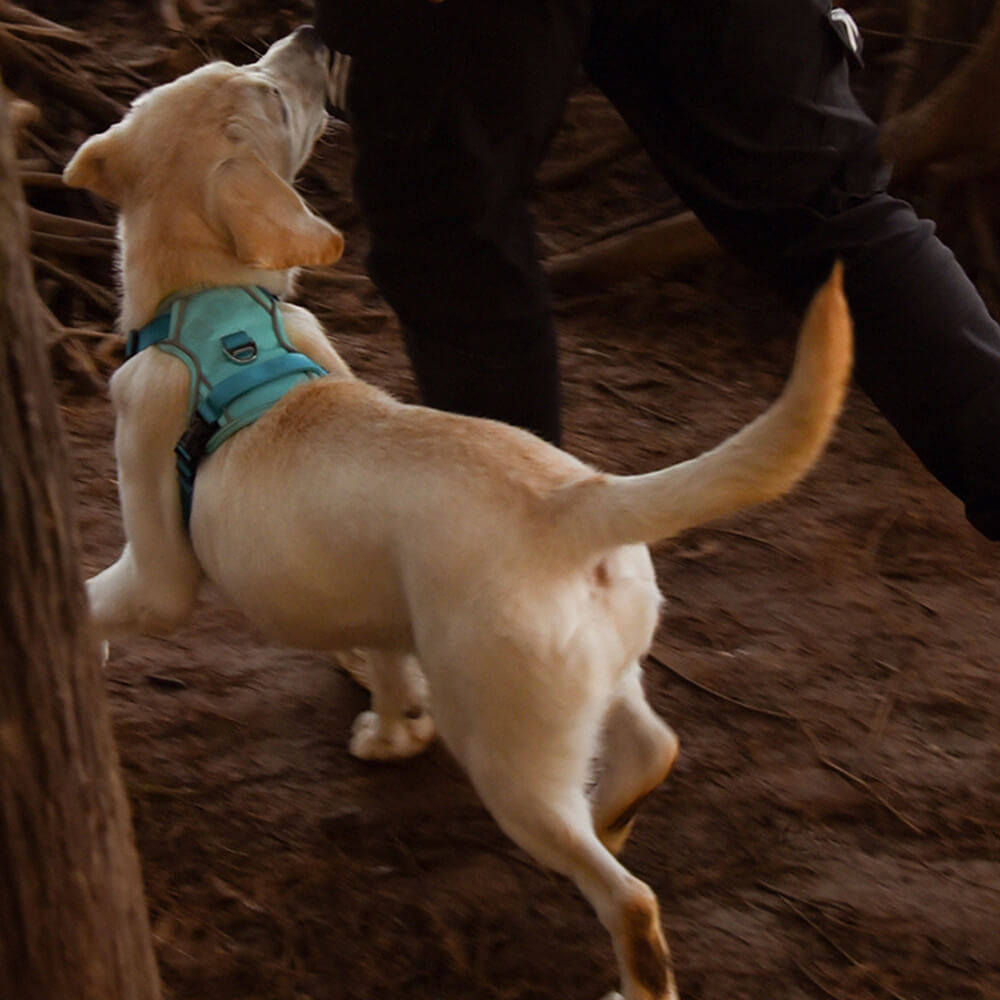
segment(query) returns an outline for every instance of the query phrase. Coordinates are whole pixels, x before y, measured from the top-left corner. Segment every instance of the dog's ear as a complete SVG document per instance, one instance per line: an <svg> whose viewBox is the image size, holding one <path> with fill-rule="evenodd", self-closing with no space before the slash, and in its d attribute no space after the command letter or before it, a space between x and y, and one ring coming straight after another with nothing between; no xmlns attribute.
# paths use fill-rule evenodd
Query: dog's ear
<svg viewBox="0 0 1000 1000"><path fill-rule="evenodd" d="M291 186L255 155L227 160L217 168L210 190L210 213L230 232L239 261L250 266L272 270L281 270L301 266L317 266L336 262L342 255L344 243L341 233L312 212Z"/></svg>
<svg viewBox="0 0 1000 1000"><path fill-rule="evenodd" d="M123 160L123 123L118 123L103 133L93 136L84 142L63 170L63 181L67 186L90 190L108 201L120 205L124 194L126 179L126 173Z"/></svg>

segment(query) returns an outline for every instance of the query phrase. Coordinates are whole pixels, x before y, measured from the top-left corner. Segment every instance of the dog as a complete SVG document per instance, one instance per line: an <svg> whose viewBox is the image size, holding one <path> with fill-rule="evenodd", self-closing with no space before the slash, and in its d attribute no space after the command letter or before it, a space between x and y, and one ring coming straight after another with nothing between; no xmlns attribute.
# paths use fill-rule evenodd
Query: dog
<svg viewBox="0 0 1000 1000"><path fill-rule="evenodd" d="M659 471L633 476L606 475L526 432L495 422L404 404L353 376L311 313L286 301L297 267L332 264L342 255L342 235L308 208L291 184L324 127L328 54L314 29L304 25L247 67L215 62L138 97L123 121L84 142L64 170L66 184L88 189L120 206L121 331L148 325L164 298L191 288L253 287L274 296L291 346L329 374L305 380L201 461L194 483L189 526L184 525L174 448L188 429L191 376L184 362L159 349L139 350L111 379L121 509L127 541L119 560L87 582L93 621L102 639L172 630L188 617L203 575L212 580L267 634L284 643L327 652L361 646L368 651L372 704L355 722L349 749L360 758L399 758L420 752L437 731L502 829L535 859L575 881L612 938L625 1000L676 1000L674 975L654 893L616 860L641 801L668 776L678 752L678 738L643 697L640 661L652 642L661 601L647 544L785 492L815 463L835 425L851 368L852 330L838 266L813 301L803 325L789 382L767 411L712 451Z"/></svg>

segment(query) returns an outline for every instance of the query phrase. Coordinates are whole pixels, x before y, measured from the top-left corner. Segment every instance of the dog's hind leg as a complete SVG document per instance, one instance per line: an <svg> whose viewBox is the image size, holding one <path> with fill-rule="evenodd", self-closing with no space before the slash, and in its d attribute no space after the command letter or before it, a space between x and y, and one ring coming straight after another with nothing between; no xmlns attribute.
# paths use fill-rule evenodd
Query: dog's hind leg
<svg viewBox="0 0 1000 1000"><path fill-rule="evenodd" d="M650 707L643 693L640 667L636 662L628 670L604 719L602 739L602 751L597 780L591 792L591 807L596 831L604 845L616 855L623 848L641 803L669 774L677 757L679 744L675 733Z"/></svg>
<svg viewBox="0 0 1000 1000"><path fill-rule="evenodd" d="M354 722L349 748L354 756L364 759L391 759L408 757L420 753L434 737L434 726L427 709L427 685L415 655L394 651L369 649L364 651L367 660L364 680L372 695L372 709L361 713Z"/></svg>
<svg viewBox="0 0 1000 1000"><path fill-rule="evenodd" d="M514 743L497 745L485 735L475 737L463 748L462 759L477 790L502 830L539 862L571 878L590 903L611 936L619 967L624 1000L677 1000L670 954L661 929L658 904L651 889L631 874L611 854L595 834L584 786L590 748L574 738L585 734L547 727L544 732L517 733ZM582 753L573 756L569 748L580 746Z"/></svg>

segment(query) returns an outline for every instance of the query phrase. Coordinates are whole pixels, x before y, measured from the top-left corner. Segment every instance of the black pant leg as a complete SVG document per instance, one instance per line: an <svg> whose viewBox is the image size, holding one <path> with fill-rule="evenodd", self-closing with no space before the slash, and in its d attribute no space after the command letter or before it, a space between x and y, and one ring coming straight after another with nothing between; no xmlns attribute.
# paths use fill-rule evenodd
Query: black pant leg
<svg viewBox="0 0 1000 1000"><path fill-rule="evenodd" d="M838 256L846 262L846 288L856 327L856 378L934 475L965 502L970 521L989 537L1000 538L1000 331L951 253L935 237L933 224L918 219L910 206L886 194L888 171L877 155L878 131L850 93L848 54L828 21L830 0L703 0L693 5L651 0L635 15L623 15L615 0L597 0L587 59L588 70L643 141L655 162L721 243L799 302L804 301Z"/></svg>
<svg viewBox="0 0 1000 1000"><path fill-rule="evenodd" d="M353 62L348 98L357 148L355 192L372 235L368 263L371 275L402 321L406 345L424 401L435 407L506 420L558 442L560 434L556 335L536 243L531 197L534 174L561 116L579 64L586 33L587 3L582 0L478 0L474 3L415 3L421 15L409 18L403 38L392 24L366 21Z"/></svg>

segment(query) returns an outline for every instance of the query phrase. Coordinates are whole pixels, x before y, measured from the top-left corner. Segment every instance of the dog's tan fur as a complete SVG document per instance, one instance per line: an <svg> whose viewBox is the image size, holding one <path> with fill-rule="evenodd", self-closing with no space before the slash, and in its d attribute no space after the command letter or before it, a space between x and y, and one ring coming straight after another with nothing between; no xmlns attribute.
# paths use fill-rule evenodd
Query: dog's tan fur
<svg viewBox="0 0 1000 1000"><path fill-rule="evenodd" d="M662 471L635 477L606 476L525 432L504 425L402 404L352 376L308 311L281 305L292 342L332 374L294 389L275 408L203 461L196 482L189 538L182 527L173 450L187 419L188 371L179 360L151 349L126 362L112 380L121 501L127 544L118 562L88 582L93 617L103 638L172 629L187 617L203 574L215 581L265 632L290 644L318 649L369 648L373 708L356 721L350 749L362 757L397 757L421 751L437 728L502 828L537 859L574 879L612 936L627 1000L661 1000L677 996L654 895L612 856L628 833L635 805L666 777L677 754L677 738L644 701L638 662L652 641L660 601L646 544L784 491L806 472L821 451L838 414L850 365L851 331L838 271L810 308L789 385L771 410L710 453ZM90 188L121 205L122 329L142 326L169 293L199 285L256 284L287 294L294 266L331 263L341 254L341 236L307 208L289 185L322 128L326 55L311 32L299 31L247 68L215 63L140 98L123 122L84 144L65 170L66 183Z"/></svg>

